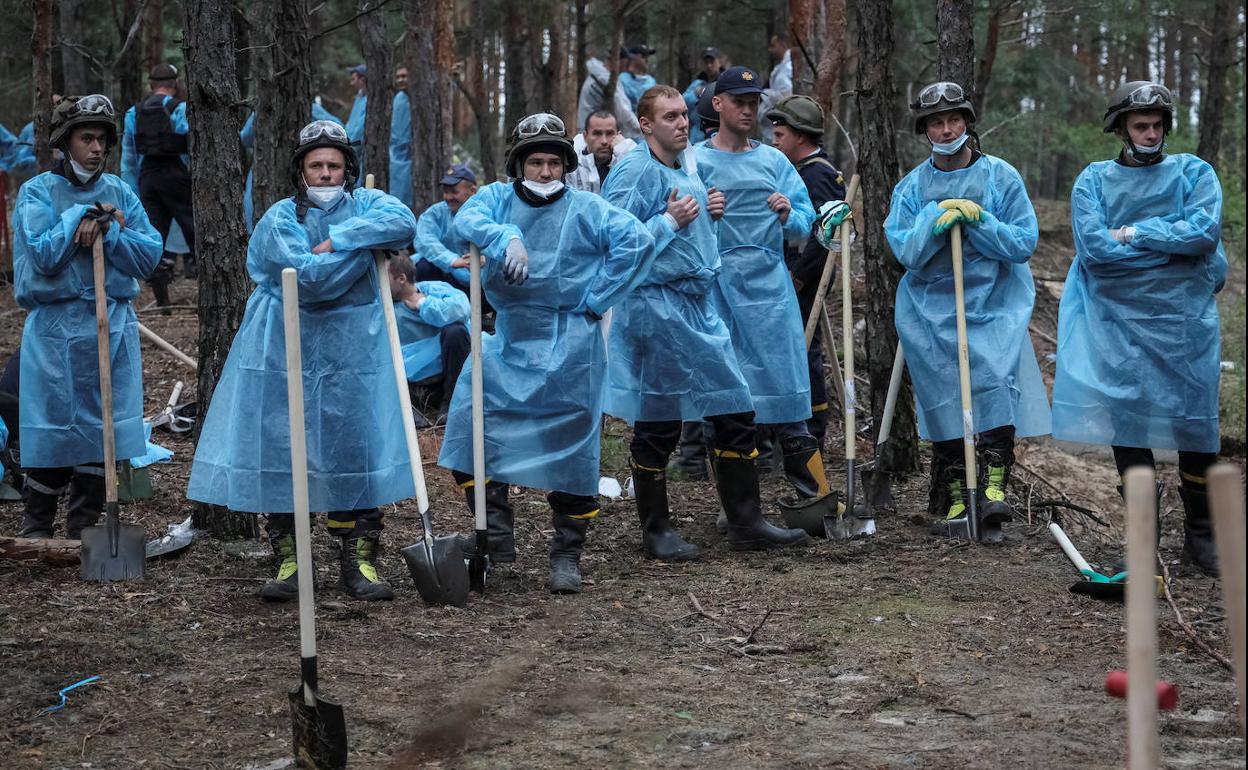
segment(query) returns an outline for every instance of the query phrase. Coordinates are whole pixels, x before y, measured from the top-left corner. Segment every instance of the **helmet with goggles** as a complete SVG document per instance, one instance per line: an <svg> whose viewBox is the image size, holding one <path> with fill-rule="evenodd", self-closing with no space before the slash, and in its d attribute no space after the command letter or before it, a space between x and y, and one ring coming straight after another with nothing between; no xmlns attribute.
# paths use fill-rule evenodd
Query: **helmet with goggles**
<svg viewBox="0 0 1248 770"><path fill-rule="evenodd" d="M1173 120L1173 102L1171 92L1163 85L1148 81L1130 81L1116 89L1110 97L1108 108L1103 119L1103 129L1105 133L1112 133L1117 127L1121 116L1130 111L1159 111L1163 113L1164 129L1167 134L1172 130Z"/></svg>
<svg viewBox="0 0 1248 770"><path fill-rule="evenodd" d="M564 164L564 172L569 173L576 169L578 161L572 141L568 139L566 127L561 118L550 113L538 113L521 119L513 130L509 139L505 167L506 173L513 178L521 178L524 158L533 152L544 151L560 155Z"/></svg>
<svg viewBox="0 0 1248 770"><path fill-rule="evenodd" d="M313 121L299 131L298 144L292 156L291 165L292 184L298 189L304 185L303 174L303 159L311 151L320 148L331 148L340 150L343 154L345 169L345 187L349 190L354 187L359 173L357 156L344 127L334 121L322 119Z"/></svg>
<svg viewBox="0 0 1248 770"><path fill-rule="evenodd" d="M109 147L114 147L117 141L116 116L114 108L108 97L101 94L92 94L84 96L64 96L54 109L51 120L50 143L53 147L64 148L74 128L89 125L96 125L107 131Z"/></svg>
<svg viewBox="0 0 1248 770"><path fill-rule="evenodd" d="M915 134L923 134L926 129L926 119L935 114L952 110L960 110L965 114L966 122L972 125L976 120L976 114L967 94L959 84L945 81L930 84L922 88L910 106L913 113Z"/></svg>

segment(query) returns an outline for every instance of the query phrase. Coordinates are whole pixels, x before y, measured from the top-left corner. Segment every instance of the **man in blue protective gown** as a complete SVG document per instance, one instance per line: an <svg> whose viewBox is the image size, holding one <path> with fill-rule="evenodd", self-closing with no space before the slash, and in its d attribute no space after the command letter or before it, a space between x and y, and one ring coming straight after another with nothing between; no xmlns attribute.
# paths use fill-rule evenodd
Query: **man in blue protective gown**
<svg viewBox="0 0 1248 770"><path fill-rule="evenodd" d="M375 561L383 525L382 506L414 495L379 290L373 249L396 249L408 244L415 230L414 216L395 198L378 190L354 189L356 160L342 125L322 119L303 127L291 161L292 197L275 203L257 224L249 243L247 268L255 285L204 422L192 468L187 497L233 510L268 514L267 531L279 563L277 576L261 589L261 597L274 602L296 599L297 589L281 273L287 266L298 270L310 510L328 512L328 529L341 539L341 583L351 597L368 601L393 598L392 588L378 575Z"/></svg>
<svg viewBox="0 0 1248 770"><path fill-rule="evenodd" d="M795 288L785 261L785 238L799 239L809 236L815 214L805 185L794 166L779 150L748 138L756 123L762 84L757 74L745 67L731 67L719 76L714 87L713 107L720 115L720 127L713 137L695 147L698 171L707 184L726 195L726 211L718 226L718 245L723 264L713 296L728 327L740 367L750 388L755 421L779 438L787 478L801 497L810 499L828 492L818 440L811 436L806 422L811 416L811 390L803 323Z"/></svg>
<svg viewBox="0 0 1248 770"><path fill-rule="evenodd" d="M695 145L709 137L696 118L697 106L703 94L709 89L713 92L713 86L720 73L725 69L725 58L717 47L708 47L700 54L703 68L693 79L682 95L687 107L690 123L689 143Z"/></svg>
<svg viewBox="0 0 1248 770"><path fill-rule="evenodd" d="M1154 466L1153 449L1179 450L1180 493L1185 509L1185 554L1204 572L1217 576L1219 568L1211 527L1204 474L1219 450L1220 325L1215 295L1224 285L1228 265L1221 243L1222 195L1219 181L1211 165L1191 154L1164 154L1164 140L1174 121L1171 93L1157 82L1131 81L1114 91L1104 118L1104 132L1115 134L1124 146L1116 159L1092 163L1078 176L1071 197L1076 256L1068 275L1060 304L1057 366L1053 394L1054 436L1064 440L1111 445L1120 474L1133 465Z"/></svg>
<svg viewBox="0 0 1248 770"><path fill-rule="evenodd" d="M412 134L411 111L407 90L408 82L408 71L406 67L399 67L395 73L394 81L395 93L393 98L389 153L389 184L391 193L410 208L412 204L412 159L411 150Z"/></svg>
<svg viewBox="0 0 1248 770"><path fill-rule="evenodd" d="M725 194L708 188L699 176L696 152L688 147L688 112L680 92L666 85L649 89L639 103L644 142L616 164L602 193L608 200L638 217L654 237L657 257L641 284L618 305L610 331L608 413L634 423L630 462L646 554L666 562L695 559L699 550L682 539L670 522L665 466L681 435L681 421L708 418L714 427L713 450L720 500L729 522L728 539L734 549L763 549L806 543L806 532L775 527L763 518L759 494L753 407L749 386L739 367L730 334L711 296L723 266L713 220L725 215Z"/></svg>
<svg viewBox="0 0 1248 770"><path fill-rule="evenodd" d="M448 408L455 385L470 350L470 336L466 322L470 314L470 302L464 293L446 283L437 281L418 281L415 266L409 259L399 257L389 260L389 276L406 375L410 386L437 386L430 406L444 410ZM413 404L423 402L413 395Z"/></svg>
<svg viewBox="0 0 1248 770"><path fill-rule="evenodd" d="M476 176L466 162L447 167L440 182L443 200L426 208L418 219L415 251L412 256L417 268L418 281L445 281L465 293L469 291L468 243L455 229L455 218L461 207L478 190Z"/></svg>
<svg viewBox="0 0 1248 770"><path fill-rule="evenodd" d="M644 44L636 44L620 50L620 72L618 76L618 83L628 97L632 110L636 112L640 98L648 89L656 85L656 81L653 75L648 74L648 58L656 53L656 49Z"/></svg>
<svg viewBox="0 0 1248 770"><path fill-rule="evenodd" d="M360 64L348 68L350 84L356 91L345 126L351 144L356 156L359 172L356 183L363 184L363 176L366 172L363 166L367 100L366 81L368 74L366 65ZM384 77L384 72L380 76Z"/></svg>
<svg viewBox="0 0 1248 770"><path fill-rule="evenodd" d="M547 490L555 532L550 555L550 591L571 594L581 591L580 556L589 522L596 516L606 352L600 320L647 273L654 257L653 240L638 220L595 195L567 187L563 177L578 161L562 120L545 112L521 119L511 135L505 168L514 182L489 184L465 203L456 217L456 231L468 242L478 244L486 258L481 283L496 311L496 333L483 339L485 470L490 485L487 491L488 546L492 561L515 559L506 494L510 483ZM452 470L472 509L471 367L465 367L455 390L439 463Z"/></svg>
<svg viewBox="0 0 1248 770"><path fill-rule="evenodd" d="M962 225L965 302L973 412L978 458L980 519L996 526L1012 517L1006 494L1016 438L1050 433L1050 410L1027 327L1036 295L1028 263L1039 237L1036 217L1019 173L1004 160L982 153L971 129L976 113L959 85L943 81L923 87L912 106L915 134L924 135L932 147L932 156L906 175L894 189L885 232L894 255L906 270L899 284L895 305L895 323L915 388L920 435L933 442L933 482L948 491L948 507L942 512L946 521L964 520L968 506L957 344L955 295L949 230L956 224Z"/></svg>
<svg viewBox="0 0 1248 770"><path fill-rule="evenodd" d="M20 407L21 461L26 473L26 508L20 535L27 537L52 538L59 496L70 488L65 534L76 540L83 528L94 525L105 503L103 440L92 244L103 239L117 460L144 455L142 371L136 316L130 304L139 292L139 281L148 277L160 261L161 239L135 193L118 177L104 172L107 154L117 143L116 115L109 99L99 94L63 99L53 111L50 143L64 154L56 167L25 182L18 195L14 217L14 287L17 303L28 311L22 337L20 361Z"/></svg>
<svg viewBox="0 0 1248 770"><path fill-rule="evenodd" d="M243 205L245 225L250 233L254 226L254 207L252 198L254 170L255 120L254 111L248 117L243 127L240 131L240 141L244 149L249 155L253 155L253 162L249 163L244 190ZM322 106L320 97L316 96L311 106L311 117L313 121L326 120L341 124L341 120L335 116Z"/></svg>

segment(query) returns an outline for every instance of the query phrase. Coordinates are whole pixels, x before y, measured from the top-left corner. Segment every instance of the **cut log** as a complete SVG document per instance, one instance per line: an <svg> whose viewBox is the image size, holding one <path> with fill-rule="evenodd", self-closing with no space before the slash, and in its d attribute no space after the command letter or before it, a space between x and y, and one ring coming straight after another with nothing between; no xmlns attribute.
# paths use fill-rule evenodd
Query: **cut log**
<svg viewBox="0 0 1248 770"><path fill-rule="evenodd" d="M9 537L0 537L0 557L20 561L38 561L55 566L70 566L80 564L80 540Z"/></svg>

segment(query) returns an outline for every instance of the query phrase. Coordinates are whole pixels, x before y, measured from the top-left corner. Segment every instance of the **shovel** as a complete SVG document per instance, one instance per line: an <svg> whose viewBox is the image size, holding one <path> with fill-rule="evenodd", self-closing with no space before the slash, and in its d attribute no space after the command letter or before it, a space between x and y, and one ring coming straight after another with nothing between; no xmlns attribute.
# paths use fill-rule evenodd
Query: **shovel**
<svg viewBox="0 0 1248 770"><path fill-rule="evenodd" d="M144 577L146 558L145 531L141 526L120 523L111 376L110 335L105 286L103 240L102 235L93 243L93 263L99 375L100 382L105 486L105 524L84 528L81 534L81 554L80 575L85 580L95 582L114 582Z"/></svg>
<svg viewBox="0 0 1248 770"><path fill-rule="evenodd" d="M490 571L488 552L486 507L486 485L484 447L482 333L481 290L481 255L478 247L474 243L470 247L470 288L472 333L471 342L472 367L471 372L473 466L474 486L474 525L476 541L475 554L469 559L468 568L471 589L479 593L484 593L486 577Z"/></svg>
<svg viewBox="0 0 1248 770"><path fill-rule="evenodd" d="M1127 572L1121 572L1109 578L1094 570L1069 539L1059 524L1053 520L1048 527L1050 533L1067 557L1085 579L1070 586L1070 592L1089 596L1093 598L1112 601L1124 601Z"/></svg>
<svg viewBox="0 0 1248 770"><path fill-rule="evenodd" d="M178 380L175 384L173 390L166 406L158 415L151 420L152 429L163 428L168 429L175 419L174 414L174 409L181 394L184 388L184 381Z"/></svg>
<svg viewBox="0 0 1248 770"><path fill-rule="evenodd" d="M862 467L863 495L868 511L895 510L895 502L891 487L891 475L888 468L884 467L885 446L891 437L891 428L905 364L904 352L899 342L896 351L881 421L877 434L874 465L870 468Z"/></svg>
<svg viewBox="0 0 1248 770"><path fill-rule="evenodd" d="M340 770L347 765L347 740L344 714L340 705L321 698L318 693L317 663L308 484L297 275L295 268L285 268L282 272L282 284L287 372L288 407L291 445L292 491L295 526L300 637L300 656L301 682L289 695L293 732L293 746L296 764L318 770Z"/></svg>

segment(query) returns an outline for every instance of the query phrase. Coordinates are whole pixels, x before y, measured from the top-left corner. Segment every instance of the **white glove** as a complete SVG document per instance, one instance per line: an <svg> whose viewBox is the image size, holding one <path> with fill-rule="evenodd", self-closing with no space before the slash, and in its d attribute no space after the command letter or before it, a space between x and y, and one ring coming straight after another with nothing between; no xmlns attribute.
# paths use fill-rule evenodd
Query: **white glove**
<svg viewBox="0 0 1248 770"><path fill-rule="evenodd" d="M1132 240L1135 234L1135 229L1132 225L1120 228L1109 230L1111 237L1120 244L1129 244Z"/></svg>
<svg viewBox="0 0 1248 770"><path fill-rule="evenodd" d="M503 277L508 284L521 285L528 279L528 253L522 241L517 237L513 237L506 247L505 254L505 261L503 267Z"/></svg>

